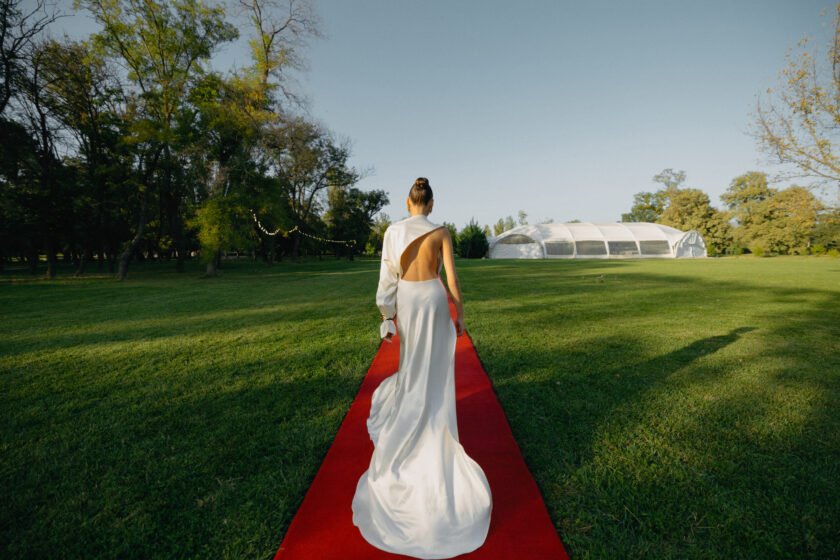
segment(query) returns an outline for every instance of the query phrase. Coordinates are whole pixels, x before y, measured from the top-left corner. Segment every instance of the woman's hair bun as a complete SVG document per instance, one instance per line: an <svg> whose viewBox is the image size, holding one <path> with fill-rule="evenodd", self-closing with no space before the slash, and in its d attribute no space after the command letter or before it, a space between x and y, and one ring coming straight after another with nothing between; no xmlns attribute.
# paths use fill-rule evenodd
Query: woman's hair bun
<svg viewBox="0 0 840 560"><path fill-rule="evenodd" d="M425 206L429 204L433 197L432 191L428 179L424 177L418 177L415 181L410 191L409 197L413 204Z"/></svg>

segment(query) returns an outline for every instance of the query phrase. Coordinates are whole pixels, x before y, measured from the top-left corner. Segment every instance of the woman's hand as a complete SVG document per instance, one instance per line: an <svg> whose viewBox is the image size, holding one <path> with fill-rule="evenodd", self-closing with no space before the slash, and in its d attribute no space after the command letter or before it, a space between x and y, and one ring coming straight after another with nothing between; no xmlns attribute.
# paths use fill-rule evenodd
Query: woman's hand
<svg viewBox="0 0 840 560"><path fill-rule="evenodd" d="M457 336L461 336L465 331L465 327L464 320L463 316L458 316L455 321L456 333Z"/></svg>
<svg viewBox="0 0 840 560"><path fill-rule="evenodd" d="M380 334L383 340L390 343L395 333L391 332L396 330L396 324L395 322L396 316L391 318L387 318L383 316L382 318L382 322L380 326ZM391 325L386 324L387 321L392 321Z"/></svg>

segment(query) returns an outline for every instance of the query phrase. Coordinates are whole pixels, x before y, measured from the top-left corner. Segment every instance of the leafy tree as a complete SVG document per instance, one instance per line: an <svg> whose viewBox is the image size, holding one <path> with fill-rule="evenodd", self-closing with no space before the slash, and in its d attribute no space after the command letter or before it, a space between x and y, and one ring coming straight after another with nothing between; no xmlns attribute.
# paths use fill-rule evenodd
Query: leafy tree
<svg viewBox="0 0 840 560"><path fill-rule="evenodd" d="M759 209L764 201L771 197L776 191L768 186L767 175L762 172L751 171L732 180L730 186L721 198L739 224L744 225L751 224L760 214Z"/></svg>
<svg viewBox="0 0 840 560"><path fill-rule="evenodd" d="M44 96L51 115L60 123L66 142L72 144L76 155L67 159L78 171L79 181L74 198L74 229L71 240L79 255L77 274L82 274L89 255L95 252L100 254L99 264L101 269L106 254L113 254L116 250L112 240L126 235L115 218L117 208L123 205L124 193L131 155L122 141L125 134L125 115L126 99L116 69L86 42L65 41L48 40L42 46L45 62L42 72L46 80Z"/></svg>
<svg viewBox="0 0 840 560"><path fill-rule="evenodd" d="M459 236L458 251L461 257L466 258L482 258L486 256L489 250L489 244L484 230L480 227L478 223L471 219L469 223L462 229Z"/></svg>
<svg viewBox="0 0 840 560"><path fill-rule="evenodd" d="M817 214L817 222L813 234L813 248L815 253L821 253L827 251L840 249L840 208L824 208Z"/></svg>
<svg viewBox="0 0 840 560"><path fill-rule="evenodd" d="M523 210L519 210L518 213L518 224L521 225L526 225L527 223L527 215Z"/></svg>
<svg viewBox="0 0 840 560"><path fill-rule="evenodd" d="M669 197L670 202L658 222L684 231L695 230L700 233L710 254L723 254L732 244L732 233L726 215L711 206L708 195L699 189L688 188L672 191Z"/></svg>
<svg viewBox="0 0 840 560"><path fill-rule="evenodd" d="M656 192L640 192L635 194L633 204L629 213L623 213L621 216L621 222L658 222L664 210L665 200L661 191Z"/></svg>
<svg viewBox="0 0 840 560"><path fill-rule="evenodd" d="M382 190L364 191L354 187L331 186L328 191L328 209L324 217L328 234L332 240L339 240L352 241L351 244L332 243L336 256L346 255L351 261L357 248L362 248L366 246L374 223L373 218L388 202L388 197L386 192Z"/></svg>
<svg viewBox="0 0 840 560"><path fill-rule="evenodd" d="M670 196L679 189L686 179L686 171L675 171L668 167L653 177L652 180L664 186L655 192L639 192L634 195L634 201L630 212L622 214L621 222L658 222L669 202Z"/></svg>
<svg viewBox="0 0 840 560"><path fill-rule="evenodd" d="M840 177L840 156L837 144L837 125L840 121L840 36L840 3L836 8L833 37L828 46L825 60L817 60L814 49L810 50L809 41L804 39L799 43L797 52L788 55L786 68L782 68L778 90L768 89L768 96L765 101L759 100L756 107L755 134L760 147L779 164L791 164L797 171L782 175L788 177L809 177L837 187Z"/></svg>
<svg viewBox="0 0 840 560"><path fill-rule="evenodd" d="M21 256L25 255L31 273L36 274L38 270L40 245L38 241L39 221L40 214L38 202L40 198L38 191L38 148L29 131L20 123L0 118L0 137L3 147L0 151L0 240L2 244L2 250L16 253Z"/></svg>
<svg viewBox="0 0 840 560"><path fill-rule="evenodd" d="M23 68L23 74L19 76L18 115L21 124L31 138L33 150L32 157L23 160L35 165L29 170L28 195L24 206L37 218L33 225L37 224L31 232L33 239L29 240L33 247L43 246L47 253L47 276L51 278L56 274L57 253L61 245L68 241L68 232L72 229L73 217L71 213L73 196L76 185L76 179L72 169L65 166L60 156L61 122L55 118L49 87L52 79L49 69L51 65L50 51L45 41L34 42L28 53L27 63Z"/></svg>
<svg viewBox="0 0 840 560"><path fill-rule="evenodd" d="M375 218L366 247L366 253L372 255L381 253L383 244L385 231L391 223L389 216L385 213L381 213Z"/></svg>
<svg viewBox="0 0 840 560"><path fill-rule="evenodd" d="M239 204L235 197L214 197L208 199L205 204L198 208L194 216L188 221L188 225L196 229L202 249L201 258L209 266L206 276L215 276L217 272L214 262L219 252L228 247L245 245L248 243L247 230L239 225L246 222L249 217L243 204Z"/></svg>
<svg viewBox="0 0 840 560"><path fill-rule="evenodd" d="M239 0L239 4L253 27L254 34L248 41L254 63L252 70L264 88L268 97L272 97L275 90L279 90L286 99L298 103L302 101L288 84L287 70L292 69L301 69L306 66L300 54L301 48L306 45L308 39L320 36L320 26L311 2L304 0Z"/></svg>
<svg viewBox="0 0 840 560"><path fill-rule="evenodd" d="M754 252L772 254L803 254L810 249L822 204L809 192L801 187L792 187L782 190L769 187L766 174L759 172L749 172L734 179L722 198L738 225L734 232L736 243Z"/></svg>
<svg viewBox="0 0 840 560"><path fill-rule="evenodd" d="M493 227L493 234L497 236L504 232L516 227L516 223L510 215L505 218L500 218L497 223Z"/></svg>
<svg viewBox="0 0 840 560"><path fill-rule="evenodd" d="M0 0L0 117L4 114L10 102L19 91L26 66L30 58L37 39L46 28L61 16L44 0L28 1L29 7L24 9L25 0Z"/></svg>
<svg viewBox="0 0 840 560"><path fill-rule="evenodd" d="M133 101L136 105L136 116L131 127L131 141L139 150L138 212L136 234L125 246L120 259L119 278L125 279L130 258L142 239L147 222L146 212L149 199L156 194L159 207L159 237L165 234L173 235L181 249L178 253L178 269L182 271L184 258L182 204L188 194L187 186L180 175L181 166L175 151L183 145L181 124L190 114L185 102L196 77L204 74L204 66L219 46L238 37L238 29L226 21L223 7L206 5L202 0L182 0L172 3L155 0L77 0L77 5L87 8L103 29L94 36L94 43L101 51L122 61L128 71L128 78L137 89Z"/></svg>
<svg viewBox="0 0 840 560"><path fill-rule="evenodd" d="M504 232L505 230L505 223L503 218L501 218L494 224L493 229L493 235L497 236Z"/></svg>
<svg viewBox="0 0 840 560"><path fill-rule="evenodd" d="M807 188L794 186L780 191L775 191L757 206L750 222L739 227L739 240L754 253L771 254L806 254L809 250L817 221L817 217L822 205Z"/></svg>
<svg viewBox="0 0 840 560"><path fill-rule="evenodd" d="M653 181L663 185L663 189L667 194L678 190L685 181L686 177L686 174L684 170L676 171L670 168L667 168L653 177Z"/></svg>
<svg viewBox="0 0 840 560"><path fill-rule="evenodd" d="M295 225L303 231L310 229L310 219L317 218L323 208L328 187L350 187L359 180L359 173L347 164L350 154L349 145L337 143L327 131L320 126L300 118L296 118L281 126L271 127L265 134L266 155L270 160L270 164L287 195ZM301 236L296 234L292 251L293 258L297 259L300 246Z"/></svg>

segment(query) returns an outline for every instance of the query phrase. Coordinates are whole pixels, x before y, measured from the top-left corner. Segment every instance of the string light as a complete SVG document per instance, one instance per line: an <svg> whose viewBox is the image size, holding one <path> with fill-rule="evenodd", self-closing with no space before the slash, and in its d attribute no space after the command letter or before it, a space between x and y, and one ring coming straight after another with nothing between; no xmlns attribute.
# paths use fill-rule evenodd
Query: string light
<svg viewBox="0 0 840 560"><path fill-rule="evenodd" d="M257 226L264 234L272 237L281 234L286 237L295 232L312 239L323 242L338 244L342 244L348 246L355 246L356 242L355 240L333 240L309 234L300 230L299 226L294 226L292 229L284 231L282 228L278 228L272 232L268 231L261 223L257 217L255 212L251 209L252 216Z"/></svg>

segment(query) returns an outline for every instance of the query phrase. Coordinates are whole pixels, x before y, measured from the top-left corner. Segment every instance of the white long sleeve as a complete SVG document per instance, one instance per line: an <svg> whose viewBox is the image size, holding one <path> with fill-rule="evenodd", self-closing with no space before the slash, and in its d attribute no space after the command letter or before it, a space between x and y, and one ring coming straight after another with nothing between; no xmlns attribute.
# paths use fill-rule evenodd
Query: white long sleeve
<svg viewBox="0 0 840 560"><path fill-rule="evenodd" d="M395 261L400 257L394 254L394 249L390 233L391 232L390 226L385 232L383 240L383 246L379 281L376 296L376 303L382 315L387 318L393 318L396 313L396 297L399 275L399 263Z"/></svg>

